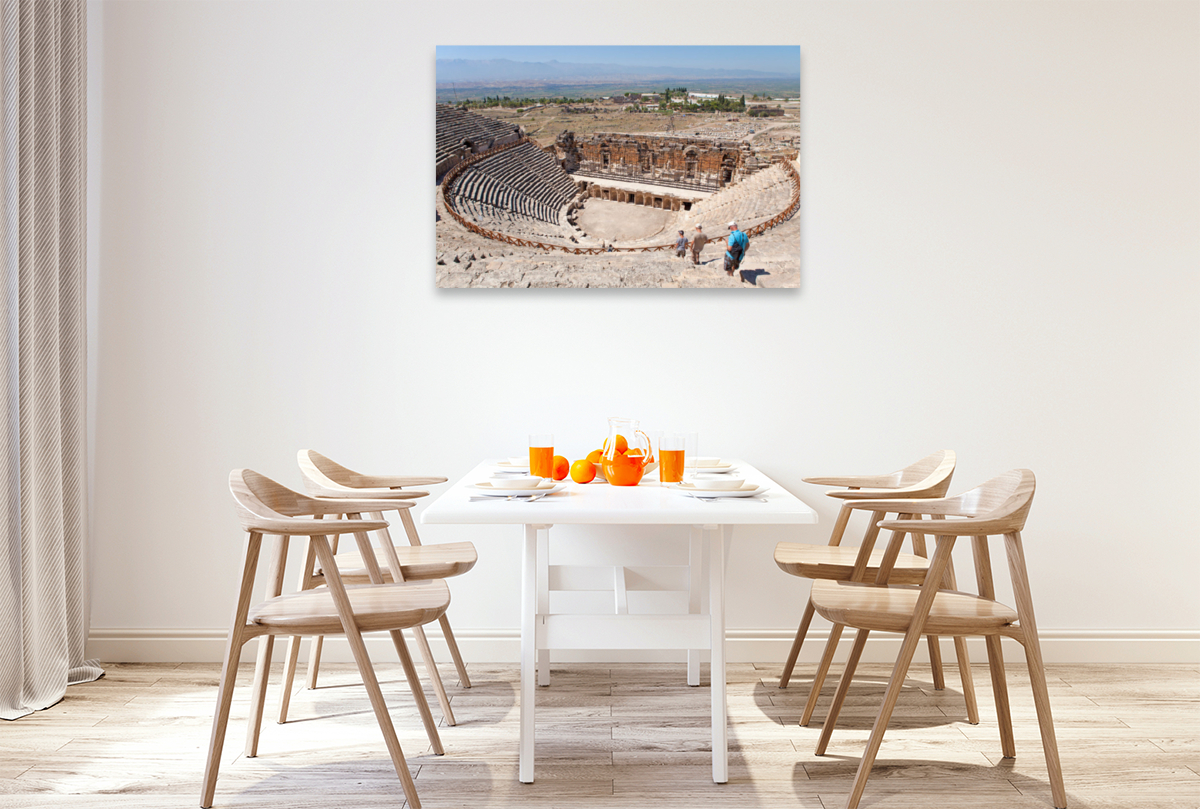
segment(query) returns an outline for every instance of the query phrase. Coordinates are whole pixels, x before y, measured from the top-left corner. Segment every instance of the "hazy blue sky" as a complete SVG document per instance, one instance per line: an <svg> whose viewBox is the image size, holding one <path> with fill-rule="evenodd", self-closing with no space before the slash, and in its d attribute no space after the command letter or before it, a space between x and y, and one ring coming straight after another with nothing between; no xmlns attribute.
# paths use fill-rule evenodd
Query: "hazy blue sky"
<svg viewBox="0 0 1200 809"><path fill-rule="evenodd" d="M800 46L437 46L437 59L506 59L523 62L546 62L552 60L563 62L680 67L741 69L800 74Z"/></svg>

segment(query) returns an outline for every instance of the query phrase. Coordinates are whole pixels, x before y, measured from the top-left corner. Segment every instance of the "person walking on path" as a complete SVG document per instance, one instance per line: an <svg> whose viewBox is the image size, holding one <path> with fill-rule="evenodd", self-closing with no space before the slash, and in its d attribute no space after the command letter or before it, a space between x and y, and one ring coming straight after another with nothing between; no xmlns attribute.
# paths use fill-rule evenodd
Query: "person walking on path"
<svg viewBox="0 0 1200 809"><path fill-rule="evenodd" d="M695 229L695 233L691 242L691 250L693 265L700 265L699 257L703 247L711 240L703 231L701 225L697 225Z"/></svg>
<svg viewBox="0 0 1200 809"><path fill-rule="evenodd" d="M725 238L727 245L724 260L724 267L728 275L732 276L739 267L748 248L748 238L745 233L739 230L736 222L730 222L728 226L730 233Z"/></svg>
<svg viewBox="0 0 1200 809"><path fill-rule="evenodd" d="M685 257L687 250L688 240L683 230L678 230L678 236L675 242L675 253L677 257L681 258Z"/></svg>

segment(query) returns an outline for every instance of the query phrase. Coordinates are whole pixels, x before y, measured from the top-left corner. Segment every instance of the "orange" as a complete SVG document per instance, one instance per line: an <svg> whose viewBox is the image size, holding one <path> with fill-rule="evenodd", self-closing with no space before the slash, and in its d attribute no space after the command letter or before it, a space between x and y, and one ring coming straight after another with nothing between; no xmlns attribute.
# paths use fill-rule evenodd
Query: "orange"
<svg viewBox="0 0 1200 809"><path fill-rule="evenodd" d="M628 449L628 444L626 438L619 434L616 437L615 448L616 446L616 455L625 454ZM602 452L607 452L608 446L608 439L605 439Z"/></svg>
<svg viewBox="0 0 1200 809"><path fill-rule="evenodd" d="M577 483L588 483L595 479L596 475L596 467L594 463L585 459L576 461L570 466L570 475L573 481Z"/></svg>
<svg viewBox="0 0 1200 809"><path fill-rule="evenodd" d="M554 480L563 480L568 474L570 465L568 460L564 456L554 455L552 461L552 476Z"/></svg>
<svg viewBox="0 0 1200 809"><path fill-rule="evenodd" d="M604 450L598 449L592 451L586 456L586 460L594 464L600 463Z"/></svg>
<svg viewBox="0 0 1200 809"><path fill-rule="evenodd" d="M635 449L628 450L626 454L632 456L640 456L644 454L640 448L633 448Z"/></svg>

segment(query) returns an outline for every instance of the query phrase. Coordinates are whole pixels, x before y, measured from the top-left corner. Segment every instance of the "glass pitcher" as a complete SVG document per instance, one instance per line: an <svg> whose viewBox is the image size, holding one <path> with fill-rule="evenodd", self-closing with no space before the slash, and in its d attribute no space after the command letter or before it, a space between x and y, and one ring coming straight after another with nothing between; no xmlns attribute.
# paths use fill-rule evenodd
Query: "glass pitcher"
<svg viewBox="0 0 1200 809"><path fill-rule="evenodd" d="M646 433L640 430L638 420L618 417L609 417L609 435L605 442L601 463L605 477L611 485L626 486L635 486L640 482L644 474L654 468L653 445Z"/></svg>

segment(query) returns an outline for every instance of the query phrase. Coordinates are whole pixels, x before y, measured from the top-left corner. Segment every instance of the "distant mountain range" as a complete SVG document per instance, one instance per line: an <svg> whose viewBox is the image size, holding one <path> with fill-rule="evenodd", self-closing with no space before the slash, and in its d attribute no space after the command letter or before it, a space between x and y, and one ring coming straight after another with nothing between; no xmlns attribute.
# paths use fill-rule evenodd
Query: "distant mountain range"
<svg viewBox="0 0 1200 809"><path fill-rule="evenodd" d="M436 63L436 80L439 85L455 82L464 84L514 82L579 83L625 81L649 82L723 78L754 79L794 79L798 82L800 73L798 65L795 73L781 73L747 70L716 68L691 68L560 62L553 60L546 62L519 62L506 59L474 60L454 59L446 60L438 59Z"/></svg>

